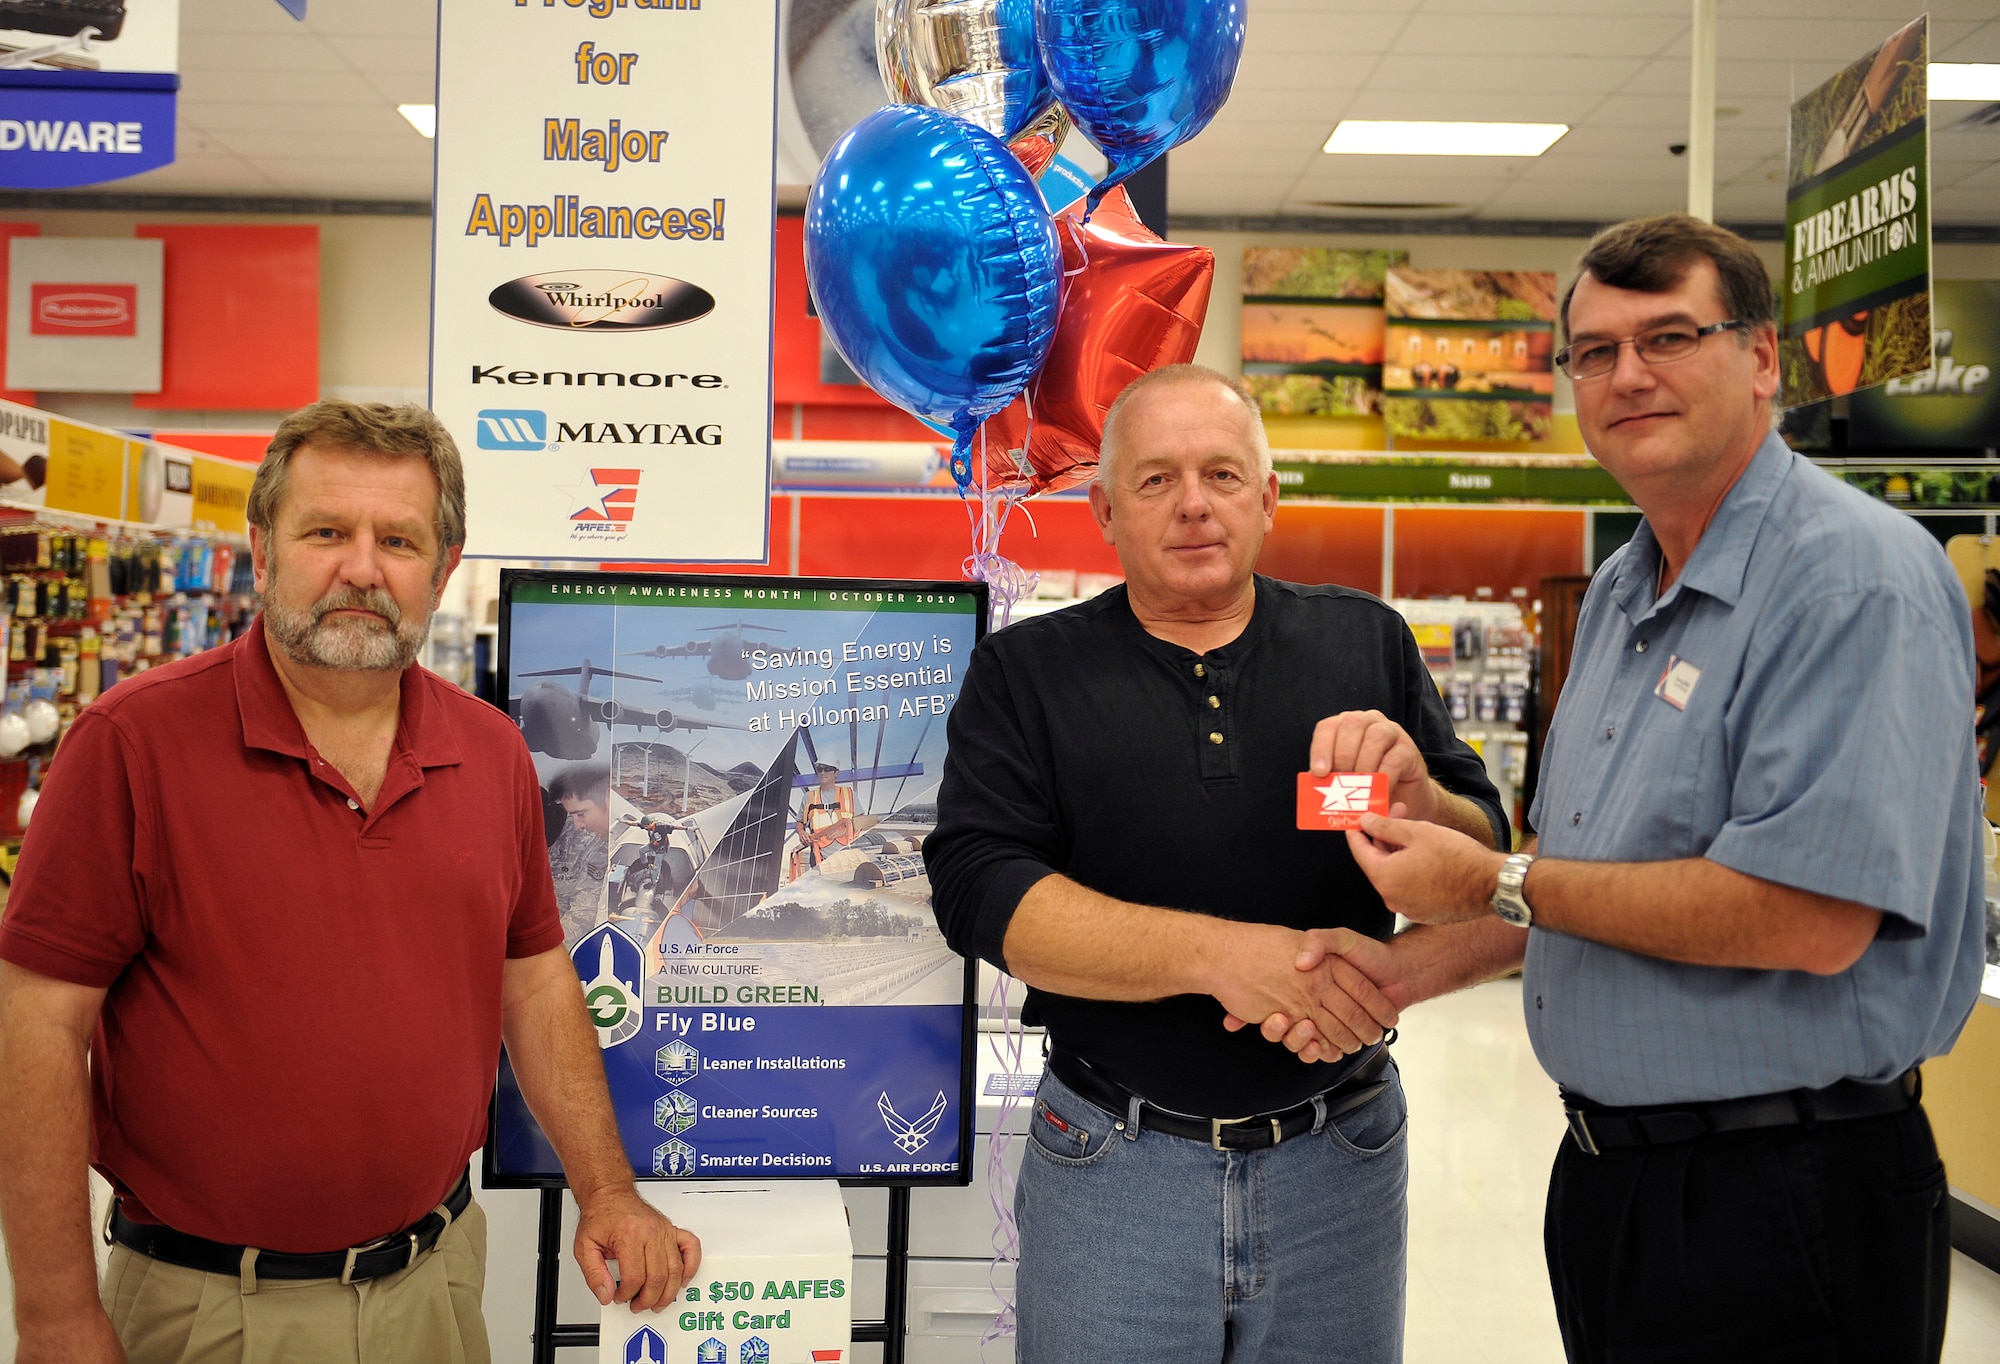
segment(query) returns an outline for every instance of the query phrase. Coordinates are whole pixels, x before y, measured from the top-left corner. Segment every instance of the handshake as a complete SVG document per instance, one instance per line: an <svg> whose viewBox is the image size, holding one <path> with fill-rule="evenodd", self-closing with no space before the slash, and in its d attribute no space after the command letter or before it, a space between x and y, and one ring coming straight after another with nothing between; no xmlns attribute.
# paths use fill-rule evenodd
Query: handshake
<svg viewBox="0 0 2000 1364"><path fill-rule="evenodd" d="M1215 995L1227 1011L1223 1026L1232 1032L1256 1026L1267 1040L1285 1045L1306 1063L1337 1061L1376 1043L1397 1023L1401 1010L1416 1002L1400 969L1398 948L1344 928L1300 932L1276 926L1244 924L1240 951L1220 964Z"/></svg>

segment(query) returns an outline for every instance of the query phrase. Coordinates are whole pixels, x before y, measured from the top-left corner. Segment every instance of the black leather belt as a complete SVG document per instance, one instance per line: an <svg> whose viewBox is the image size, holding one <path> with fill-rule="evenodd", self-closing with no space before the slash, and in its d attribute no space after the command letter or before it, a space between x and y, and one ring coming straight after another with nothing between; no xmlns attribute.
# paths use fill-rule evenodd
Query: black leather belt
<svg viewBox="0 0 2000 1364"><path fill-rule="evenodd" d="M1206 1143L1220 1151L1247 1151L1265 1149L1314 1130L1317 1125L1367 1104L1389 1086L1389 1080L1377 1078L1391 1059L1384 1044L1338 1084L1302 1104L1284 1110L1232 1119L1202 1117L1161 1109L1106 1078L1081 1061L1059 1052L1048 1057L1047 1067L1064 1085L1092 1104L1122 1119L1130 1113L1136 1099L1141 1128Z"/></svg>
<svg viewBox="0 0 2000 1364"><path fill-rule="evenodd" d="M450 1215L449 1219L435 1210L405 1229L362 1246L324 1253L298 1254L258 1250L251 1269L257 1277L288 1280L337 1279L344 1283L364 1281L403 1271L434 1246L449 1224L464 1213L471 1200L469 1172L461 1177L442 1203ZM137 1252L166 1263L210 1273L237 1276L243 1272L246 1247L212 1241L158 1224L133 1222L115 1205L108 1228L111 1239Z"/></svg>
<svg viewBox="0 0 2000 1364"><path fill-rule="evenodd" d="M1672 1144L1723 1133L1858 1119L1905 1111L1921 1101L1921 1077L1915 1068L1892 1081L1876 1083L1845 1080L1823 1089L1792 1091L1726 1100L1631 1108L1606 1107L1564 1090L1562 1095L1571 1136L1581 1151L1594 1156L1608 1149Z"/></svg>

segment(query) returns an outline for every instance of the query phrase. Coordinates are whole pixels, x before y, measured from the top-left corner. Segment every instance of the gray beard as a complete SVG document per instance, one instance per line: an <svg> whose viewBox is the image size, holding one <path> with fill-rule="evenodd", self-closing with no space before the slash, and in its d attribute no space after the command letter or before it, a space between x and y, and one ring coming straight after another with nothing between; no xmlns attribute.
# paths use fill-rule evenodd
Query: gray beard
<svg viewBox="0 0 2000 1364"><path fill-rule="evenodd" d="M401 672L416 660L426 640L439 595L435 590L429 608L418 618L406 619L390 593L384 590L336 589L304 611L293 611L275 601L277 570L272 562L264 609L266 631L296 663L338 670ZM376 612L389 622L389 628L350 618L329 622L323 618L332 611L354 608Z"/></svg>

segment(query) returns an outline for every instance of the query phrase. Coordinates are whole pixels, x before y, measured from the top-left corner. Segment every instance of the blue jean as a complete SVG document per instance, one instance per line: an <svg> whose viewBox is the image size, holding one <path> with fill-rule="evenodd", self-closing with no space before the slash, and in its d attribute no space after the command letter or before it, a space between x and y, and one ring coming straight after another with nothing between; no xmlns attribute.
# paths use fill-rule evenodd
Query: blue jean
<svg viewBox="0 0 2000 1364"><path fill-rule="evenodd" d="M1034 1108L1016 1194L1021 1259L1017 1280L1017 1364L1142 1360L1150 1364L1392 1364L1402 1359L1407 1228L1407 1110L1394 1064L1386 1091L1361 1108L1328 1120L1322 1130L1257 1152L1220 1152L1201 1142L1129 1126L1044 1073Z"/></svg>

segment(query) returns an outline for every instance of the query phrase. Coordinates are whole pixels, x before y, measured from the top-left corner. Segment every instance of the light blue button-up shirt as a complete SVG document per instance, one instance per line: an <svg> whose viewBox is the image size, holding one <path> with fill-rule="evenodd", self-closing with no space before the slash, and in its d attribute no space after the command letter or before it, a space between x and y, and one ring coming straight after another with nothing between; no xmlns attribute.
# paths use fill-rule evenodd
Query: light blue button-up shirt
<svg viewBox="0 0 2000 1364"><path fill-rule="evenodd" d="M1972 728L1973 660L1968 602L1938 544L1915 522L1849 488L1792 452L1772 434L1727 496L1671 589L1655 599L1661 554L1648 523L1599 569L1581 608L1573 663L1548 736L1532 818L1544 857L1629 863L1704 857L1745 874L1882 909L1882 931L1853 967L1836 975L1695 966L1655 959L1539 928L1531 932L1525 968L1526 1021L1540 1062L1565 1088L1611 1106L1698 1101L1889 1077L1950 1047L1977 997L1983 962L1984 896L1980 801Z"/></svg>

